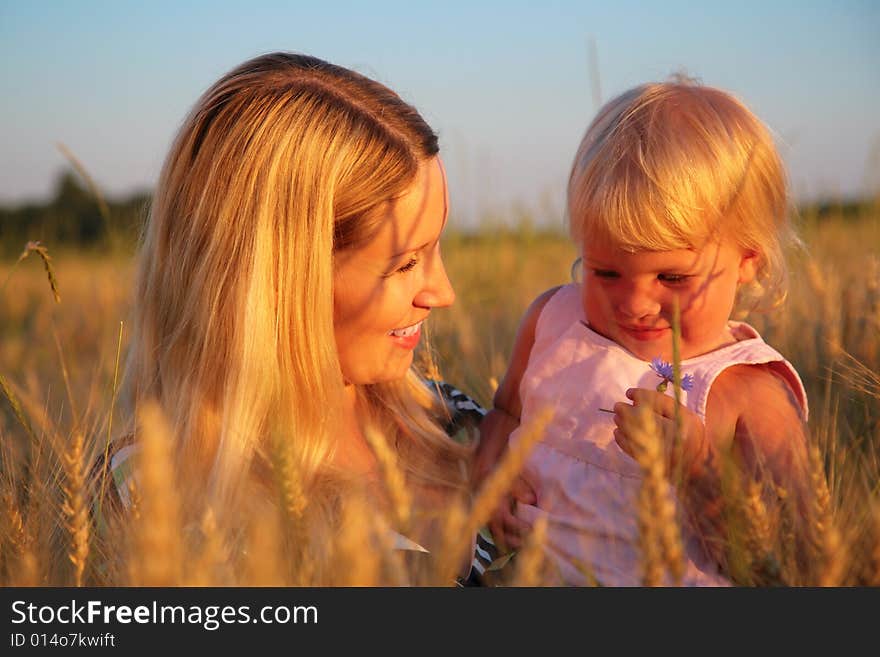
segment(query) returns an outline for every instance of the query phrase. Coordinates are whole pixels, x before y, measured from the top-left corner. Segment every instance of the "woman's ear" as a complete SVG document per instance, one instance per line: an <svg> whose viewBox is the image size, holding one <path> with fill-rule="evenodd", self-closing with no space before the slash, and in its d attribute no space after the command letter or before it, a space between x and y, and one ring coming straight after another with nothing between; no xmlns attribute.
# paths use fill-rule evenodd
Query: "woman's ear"
<svg viewBox="0 0 880 657"><path fill-rule="evenodd" d="M744 250L741 254L741 259L739 265L739 273L738 282L740 285L750 283L755 280L760 262L760 254L753 250Z"/></svg>

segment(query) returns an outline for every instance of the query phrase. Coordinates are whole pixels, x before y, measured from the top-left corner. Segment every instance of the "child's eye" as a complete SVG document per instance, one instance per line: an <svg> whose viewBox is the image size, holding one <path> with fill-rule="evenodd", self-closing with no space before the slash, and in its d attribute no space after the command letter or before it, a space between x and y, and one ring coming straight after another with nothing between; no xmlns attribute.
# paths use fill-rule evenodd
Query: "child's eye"
<svg viewBox="0 0 880 657"><path fill-rule="evenodd" d="M620 274L613 270L593 269L593 274L598 278L610 279L619 278Z"/></svg>
<svg viewBox="0 0 880 657"><path fill-rule="evenodd" d="M685 282L689 277L688 275L665 273L660 273L657 278L661 281L665 283L674 284L679 284Z"/></svg>

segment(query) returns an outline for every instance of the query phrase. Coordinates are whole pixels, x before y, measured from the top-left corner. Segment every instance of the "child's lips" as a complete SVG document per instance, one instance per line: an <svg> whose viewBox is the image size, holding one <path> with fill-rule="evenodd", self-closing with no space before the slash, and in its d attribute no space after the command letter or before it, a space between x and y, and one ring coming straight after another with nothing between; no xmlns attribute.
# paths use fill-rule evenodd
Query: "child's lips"
<svg viewBox="0 0 880 657"><path fill-rule="evenodd" d="M645 341L655 340L663 336L669 329L669 327L645 327L639 326L621 325L621 329L628 335L638 340Z"/></svg>

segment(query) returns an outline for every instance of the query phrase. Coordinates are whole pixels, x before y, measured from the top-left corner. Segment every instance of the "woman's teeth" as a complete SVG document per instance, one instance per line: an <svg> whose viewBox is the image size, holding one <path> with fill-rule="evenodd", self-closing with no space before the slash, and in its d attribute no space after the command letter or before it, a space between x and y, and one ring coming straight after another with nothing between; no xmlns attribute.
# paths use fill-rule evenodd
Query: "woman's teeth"
<svg viewBox="0 0 880 657"><path fill-rule="evenodd" d="M409 337L416 334L419 330L422 323L423 322L419 322L411 326L399 329L394 330L390 332L391 335L397 337Z"/></svg>

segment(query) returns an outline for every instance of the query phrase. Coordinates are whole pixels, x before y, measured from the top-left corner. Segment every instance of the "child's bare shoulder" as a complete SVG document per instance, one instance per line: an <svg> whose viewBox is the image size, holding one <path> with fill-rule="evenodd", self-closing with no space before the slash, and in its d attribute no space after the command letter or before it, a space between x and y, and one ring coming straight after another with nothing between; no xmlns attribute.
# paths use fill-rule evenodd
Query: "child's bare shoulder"
<svg viewBox="0 0 880 657"><path fill-rule="evenodd" d="M514 350L521 356L527 356L534 342L536 329L539 318L544 308L549 301L563 286L557 286L547 290L539 295L534 299L526 310L521 320Z"/></svg>
<svg viewBox="0 0 880 657"><path fill-rule="evenodd" d="M494 397L494 406L515 417L519 417L521 410L519 395L519 385L528 363L534 341L537 323L543 309L549 300L562 286L557 286L542 293L533 300L523 315L517 333L506 373Z"/></svg>
<svg viewBox="0 0 880 657"><path fill-rule="evenodd" d="M535 298L525 312L522 321L522 325L530 325L534 327L544 307L547 303L563 286L559 285L551 288L543 292Z"/></svg>
<svg viewBox="0 0 880 657"><path fill-rule="evenodd" d="M796 398L790 386L772 363L766 364L739 364L726 368L719 375L713 385L713 391L739 402L742 412L747 412L756 406L765 406L776 403L789 407L797 414L798 408Z"/></svg>
<svg viewBox="0 0 880 657"><path fill-rule="evenodd" d="M738 364L725 369L714 382L710 393L707 418L712 415L738 433L759 438L762 443L772 443L778 440L787 440L792 436L803 436L804 429L799 406L793 391L785 379L772 364Z"/></svg>
<svg viewBox="0 0 880 657"><path fill-rule="evenodd" d="M541 293L535 298L524 312L520 322L515 341L514 350L514 356L518 352L528 354L533 344L538 320L544 308L549 301L563 286L556 286Z"/></svg>

